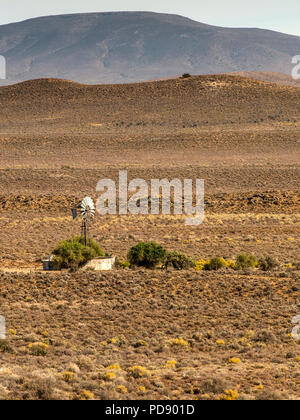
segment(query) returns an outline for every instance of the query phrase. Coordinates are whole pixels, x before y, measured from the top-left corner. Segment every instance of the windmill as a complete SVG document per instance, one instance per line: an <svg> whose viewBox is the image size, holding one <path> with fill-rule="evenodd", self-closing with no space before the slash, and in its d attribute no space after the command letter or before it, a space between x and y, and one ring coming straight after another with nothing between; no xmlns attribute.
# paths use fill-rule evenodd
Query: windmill
<svg viewBox="0 0 300 420"><path fill-rule="evenodd" d="M79 210L81 215L82 221L81 231L81 235L84 239L84 245L87 246L88 228L89 222L90 224L95 215L95 206L93 200L89 197L85 197L82 201L78 208L76 208L72 209L72 216L74 220L78 217L78 213L77 210Z"/></svg>

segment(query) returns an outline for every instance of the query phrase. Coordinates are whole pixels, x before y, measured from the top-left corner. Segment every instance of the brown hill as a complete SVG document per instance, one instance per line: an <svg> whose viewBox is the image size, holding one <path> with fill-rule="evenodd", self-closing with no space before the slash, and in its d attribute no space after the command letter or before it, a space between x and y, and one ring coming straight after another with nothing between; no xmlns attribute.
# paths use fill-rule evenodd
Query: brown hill
<svg viewBox="0 0 300 420"><path fill-rule="evenodd" d="M234 72L229 74L236 75L252 79L265 81L267 82L279 84L289 86L300 87L300 80L297 80L293 79L291 75L283 74L284 73L267 72L259 71L261 72L240 71L238 72Z"/></svg>
<svg viewBox="0 0 300 420"><path fill-rule="evenodd" d="M281 86L238 76L217 75L215 76L196 76L185 79L178 79L119 85L98 85L90 86L57 79L43 79L25 82L12 86L0 88L0 104L2 111L0 116L1 132L18 132L18 130L52 132L73 128L85 132L94 127L103 131L104 127L109 130L148 128L162 130L173 130L179 127L202 128L211 126L256 124L272 122L293 123L298 121L300 116L299 107L295 106L300 101L300 90L296 88Z"/></svg>
<svg viewBox="0 0 300 420"><path fill-rule="evenodd" d="M300 89L229 75L214 75L131 84L89 86L57 79L42 79L0 88L0 141L1 145L0 166L3 170L0 191L5 195L10 184L10 192L43 193L55 194L63 192L68 195L90 193L99 177L114 177L120 167L129 169L134 177L152 178L161 173L170 178L199 176L206 179L208 189L222 191L292 190L298 188L299 170L299 153Z"/></svg>

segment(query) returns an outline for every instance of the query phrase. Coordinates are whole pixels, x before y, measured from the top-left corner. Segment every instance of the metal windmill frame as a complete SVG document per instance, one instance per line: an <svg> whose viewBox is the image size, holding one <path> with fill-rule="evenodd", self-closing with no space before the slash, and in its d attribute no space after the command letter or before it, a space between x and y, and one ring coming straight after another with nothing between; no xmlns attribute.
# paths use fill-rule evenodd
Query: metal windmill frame
<svg viewBox="0 0 300 420"><path fill-rule="evenodd" d="M84 245L87 246L88 232L88 228L95 215L95 206L93 200L89 197L85 197L77 208L72 209L72 216L75 220L78 216L78 211L79 209L82 219L81 232L81 236L84 240Z"/></svg>

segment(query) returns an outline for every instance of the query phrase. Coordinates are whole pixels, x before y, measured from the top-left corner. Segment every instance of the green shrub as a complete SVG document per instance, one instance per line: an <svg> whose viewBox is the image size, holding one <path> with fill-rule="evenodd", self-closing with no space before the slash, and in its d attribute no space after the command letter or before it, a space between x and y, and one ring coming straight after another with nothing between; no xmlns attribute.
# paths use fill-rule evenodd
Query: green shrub
<svg viewBox="0 0 300 420"><path fill-rule="evenodd" d="M247 253L243 253L239 255L238 255L236 259L236 263L237 269L253 268L258 267L259 264L257 258L253 255Z"/></svg>
<svg viewBox="0 0 300 420"><path fill-rule="evenodd" d="M205 263L203 269L209 271L216 271L226 266L224 259L217 257L216 257Z"/></svg>
<svg viewBox="0 0 300 420"><path fill-rule="evenodd" d="M167 252L167 254L165 259L165 263L164 265L166 269L170 266L174 268L174 269L181 270L187 269L195 267L195 262L190 258L186 255L175 251L171 252Z"/></svg>
<svg viewBox="0 0 300 420"><path fill-rule="evenodd" d="M259 268L264 271L271 271L275 269L278 265L278 264L272 257L268 256L268 257L260 259L259 262Z"/></svg>
<svg viewBox="0 0 300 420"><path fill-rule="evenodd" d="M154 242L141 242L131 248L128 254L128 259L132 267L133 266L140 266L148 268L153 268L159 264L164 263L166 255L166 251L164 247Z"/></svg>
<svg viewBox="0 0 300 420"><path fill-rule="evenodd" d="M54 250L52 254L54 256L53 260L55 267L59 269L66 268L75 270L84 265L89 261L94 258L98 257L103 256L103 253L98 243L97 243L91 239L87 239L87 246L84 245L84 239L81 237L74 237L74 238L60 242Z"/></svg>

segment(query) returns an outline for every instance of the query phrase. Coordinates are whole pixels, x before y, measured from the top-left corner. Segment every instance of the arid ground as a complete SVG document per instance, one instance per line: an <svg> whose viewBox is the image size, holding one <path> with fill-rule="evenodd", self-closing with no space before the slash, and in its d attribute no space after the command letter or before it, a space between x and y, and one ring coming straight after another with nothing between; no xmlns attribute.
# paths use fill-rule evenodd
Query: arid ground
<svg viewBox="0 0 300 420"><path fill-rule="evenodd" d="M300 399L300 343L291 337L293 317L300 315L299 243L300 223L300 89L241 77L220 75L194 77L128 85L87 86L58 80L40 80L0 88L0 314L7 318L7 339L0 342L0 399L6 399L281 399ZM124 260L130 247L139 241L152 239L170 249L184 252L196 260L217 256L231 258L242 252L254 253L258 258L270 256L278 261L278 266L273 272L221 270L217 272L131 269L115 269L107 273L85 272L41 272L41 265L58 241L80 233L80 220L72 220L70 208L87 194L97 200L96 183L103 178L117 179L119 169L127 169L129 178L188 178L205 180L205 222L199 227L186 226L182 216L97 216L90 230L91 236L100 242L103 250Z"/></svg>

